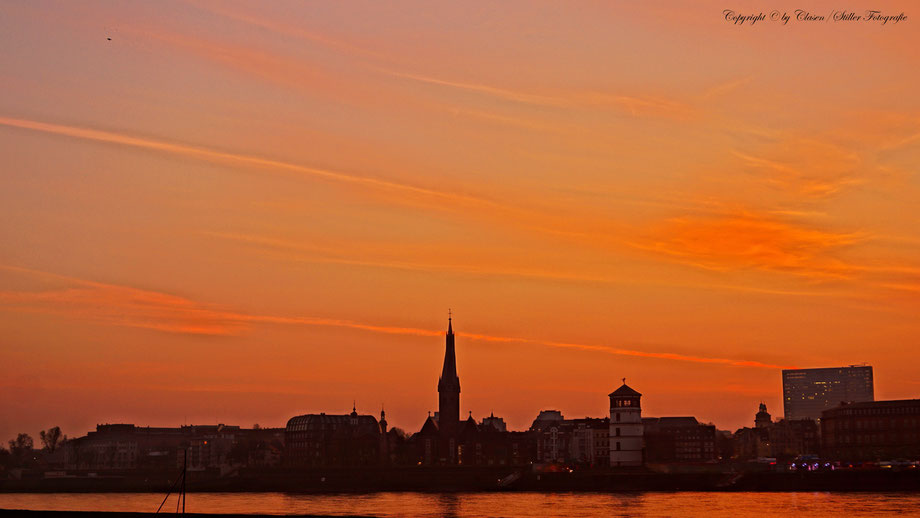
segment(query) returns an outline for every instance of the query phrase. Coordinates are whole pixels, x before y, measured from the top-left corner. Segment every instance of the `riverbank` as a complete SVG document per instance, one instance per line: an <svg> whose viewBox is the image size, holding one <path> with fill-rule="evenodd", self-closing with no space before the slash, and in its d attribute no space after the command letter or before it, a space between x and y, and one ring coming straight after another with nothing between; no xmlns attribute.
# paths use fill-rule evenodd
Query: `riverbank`
<svg viewBox="0 0 920 518"><path fill-rule="evenodd" d="M639 469L630 471L569 471L544 473L506 468L411 468L368 470L329 469L321 470L272 470L244 471L230 477L188 477L187 492L273 492L296 493L440 492L514 491L559 492L698 491L920 491L920 470L844 470L809 472L805 471L793 472L786 471L662 473ZM168 492L174 479L163 473L138 473L134 474L100 476L61 476L0 481L0 492Z"/></svg>
<svg viewBox="0 0 920 518"><path fill-rule="evenodd" d="M140 512L96 511L66 511L44 510L0 509L0 518L12 517L33 518L137 518L160 517L164 513ZM264 514L185 513L184 515L193 518L247 518L276 517L280 515ZM302 514L298 515L283 515L289 518L342 518L341 515L327 515ZM349 518L372 518L353 515L349 515Z"/></svg>

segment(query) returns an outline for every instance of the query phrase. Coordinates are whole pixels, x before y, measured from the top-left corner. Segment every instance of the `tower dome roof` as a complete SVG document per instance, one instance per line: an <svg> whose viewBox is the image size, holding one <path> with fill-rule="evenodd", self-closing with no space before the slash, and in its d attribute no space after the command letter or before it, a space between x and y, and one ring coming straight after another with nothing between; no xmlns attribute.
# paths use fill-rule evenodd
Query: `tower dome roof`
<svg viewBox="0 0 920 518"><path fill-rule="evenodd" d="M622 386L608 395L610 397L632 397L641 396L641 394L624 383Z"/></svg>

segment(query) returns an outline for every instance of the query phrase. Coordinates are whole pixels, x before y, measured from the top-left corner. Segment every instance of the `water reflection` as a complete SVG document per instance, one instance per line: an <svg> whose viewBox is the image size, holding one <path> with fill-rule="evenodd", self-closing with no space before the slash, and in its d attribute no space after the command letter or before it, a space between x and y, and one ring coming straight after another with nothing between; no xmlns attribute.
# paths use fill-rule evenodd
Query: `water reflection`
<svg viewBox="0 0 920 518"><path fill-rule="evenodd" d="M440 511L439 515L446 518L458 518L461 516L460 507L460 496L456 493L444 493L439 495L438 499L438 503Z"/></svg>
<svg viewBox="0 0 920 518"><path fill-rule="evenodd" d="M604 504L607 511L606 515L617 516L635 516L641 513L644 504L643 493L628 493L626 494L615 494L609 495ZM606 513L599 513L600 516Z"/></svg>
<svg viewBox="0 0 920 518"><path fill-rule="evenodd" d="M784 515L831 516L872 516L889 513L920 516L920 493L714 493L522 493L503 492L499 493L385 493L306 495L277 493L189 493L187 511L200 513L297 514L424 518L441 516L455 518L504 517L508 518L558 516L593 518L615 516L680 516L699 517ZM155 493L79 494L30 494L0 493L0 508L9 509L95 511L130 511L153 512L164 495Z"/></svg>

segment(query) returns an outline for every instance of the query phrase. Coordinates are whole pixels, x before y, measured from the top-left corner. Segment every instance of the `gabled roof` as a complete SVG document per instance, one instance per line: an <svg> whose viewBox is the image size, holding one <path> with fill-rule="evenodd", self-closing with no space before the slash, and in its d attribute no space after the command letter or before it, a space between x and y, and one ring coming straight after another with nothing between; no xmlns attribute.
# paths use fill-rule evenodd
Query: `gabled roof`
<svg viewBox="0 0 920 518"><path fill-rule="evenodd" d="M439 429L438 424L434 417L429 415L419 432L421 434L437 434Z"/></svg>
<svg viewBox="0 0 920 518"><path fill-rule="evenodd" d="M624 384L616 390L608 395L609 397L618 396L641 396L641 394L630 387L624 383Z"/></svg>
<svg viewBox="0 0 920 518"><path fill-rule="evenodd" d="M461 423L460 435L465 435L479 432L479 426L470 414L468 419Z"/></svg>

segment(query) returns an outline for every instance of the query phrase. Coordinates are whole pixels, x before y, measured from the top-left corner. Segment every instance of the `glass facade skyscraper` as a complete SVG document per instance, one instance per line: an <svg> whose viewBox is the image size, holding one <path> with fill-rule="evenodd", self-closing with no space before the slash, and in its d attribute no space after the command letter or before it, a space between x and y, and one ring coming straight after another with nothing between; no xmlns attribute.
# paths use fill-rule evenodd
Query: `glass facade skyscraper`
<svg viewBox="0 0 920 518"><path fill-rule="evenodd" d="M855 366L845 367L783 370L784 417L788 420L803 419L820 420L822 411L839 406L843 402L857 402L874 401L874 384L872 366Z"/></svg>

